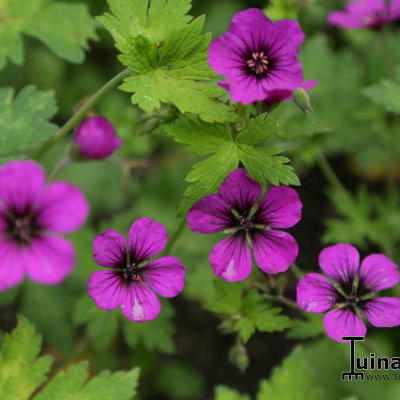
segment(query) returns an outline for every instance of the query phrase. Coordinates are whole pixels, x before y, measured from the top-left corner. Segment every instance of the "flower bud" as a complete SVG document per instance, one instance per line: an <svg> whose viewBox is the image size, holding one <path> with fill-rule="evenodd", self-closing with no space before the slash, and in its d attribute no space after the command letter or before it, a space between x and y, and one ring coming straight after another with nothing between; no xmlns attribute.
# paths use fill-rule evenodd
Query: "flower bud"
<svg viewBox="0 0 400 400"><path fill-rule="evenodd" d="M249 360L246 348L242 342L238 340L235 344L230 350L229 354L229 358L230 362L234 365L243 373L247 368L249 364Z"/></svg>
<svg viewBox="0 0 400 400"><path fill-rule="evenodd" d="M300 88L293 92L293 98L295 103L300 110L306 113L309 113L313 111L313 109L307 91L302 88Z"/></svg>
<svg viewBox="0 0 400 400"><path fill-rule="evenodd" d="M77 145L78 151L78 156L89 159L102 159L109 156L122 145L122 140L117 136L114 128L110 121L101 116L95 116L87 119L80 124L76 130L74 140Z"/></svg>

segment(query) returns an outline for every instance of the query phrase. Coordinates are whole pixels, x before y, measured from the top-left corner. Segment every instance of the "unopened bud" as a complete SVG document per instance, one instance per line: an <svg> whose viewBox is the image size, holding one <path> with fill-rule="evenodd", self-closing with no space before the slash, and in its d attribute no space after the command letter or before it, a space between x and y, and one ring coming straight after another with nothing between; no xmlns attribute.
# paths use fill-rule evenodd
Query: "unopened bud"
<svg viewBox="0 0 400 400"><path fill-rule="evenodd" d="M305 113L309 113L313 111L309 96L307 92L307 91L302 88L300 88L293 92L293 98L295 103L299 109Z"/></svg>
<svg viewBox="0 0 400 400"><path fill-rule="evenodd" d="M249 364L249 360L246 348L242 342L241 341L237 341L233 347L231 349L229 353L229 358L230 362L234 365L243 373L247 368Z"/></svg>

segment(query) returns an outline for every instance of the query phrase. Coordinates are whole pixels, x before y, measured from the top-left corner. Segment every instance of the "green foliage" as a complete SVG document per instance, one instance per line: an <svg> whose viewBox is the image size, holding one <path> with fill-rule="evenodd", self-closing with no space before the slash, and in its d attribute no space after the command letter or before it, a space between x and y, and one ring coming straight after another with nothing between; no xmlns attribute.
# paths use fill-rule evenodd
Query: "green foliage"
<svg viewBox="0 0 400 400"><path fill-rule="evenodd" d="M96 307L90 297L85 294L75 303L73 317L73 321L75 326L85 325L87 335L93 346L96 351L105 351L110 344L110 343L116 336L118 332L118 311L106 312Z"/></svg>
<svg viewBox="0 0 400 400"><path fill-rule="evenodd" d="M104 371L89 380L88 362L82 362L72 366L68 370L59 372L44 388L33 400L51 400L55 399L62 400L131 400L136 393L136 388L139 376L139 369L136 368L129 372L118 372L112 373L109 371Z"/></svg>
<svg viewBox="0 0 400 400"><path fill-rule="evenodd" d="M274 151L270 149L259 149L252 146L274 135L277 129L277 122L263 115L249 121L235 140L232 134L230 125L220 124L210 124L194 118L182 117L172 123L165 125L164 129L178 142L188 145L191 150L199 155L214 154L214 155L194 165L192 170L185 179L190 183L184 194L184 198L181 203L179 213L184 214L191 206L195 202L205 195L217 192L219 186L228 174L238 167L240 160L244 165L250 176L257 180L260 184L264 185L266 180L275 185L280 184L299 184L299 180L291 167L285 164L289 161L286 157L276 156Z"/></svg>
<svg viewBox="0 0 400 400"><path fill-rule="evenodd" d="M131 321L124 319L122 328L125 340L130 347L134 348L141 344L149 351L159 351L165 353L170 354L175 352L175 344L173 340L173 336L175 333L175 327L171 320L174 315L174 311L171 305L164 301L161 313L156 320L140 323L134 323Z"/></svg>
<svg viewBox="0 0 400 400"><path fill-rule="evenodd" d="M282 365L274 370L270 379L262 381L260 386L260 390L257 396L257 400L290 400L294 399L301 400L315 400L324 399L322 392L318 389L313 381L313 375L309 363L305 360L305 356L303 348L297 346L293 351L284 361Z"/></svg>
<svg viewBox="0 0 400 400"><path fill-rule="evenodd" d="M98 19L111 33L121 54L118 59L135 74L125 79L120 89L133 94L131 99L133 104L137 104L148 113L155 111L164 103L174 104L181 113L191 112L197 114L205 121L232 121L236 119L232 108L213 99L224 95L224 90L218 87L215 81L216 75L209 67L206 60L210 36L201 34L205 20L202 16L194 20L186 14L190 7L190 1L184 0L155 1L129 0L109 0L112 14L108 13Z"/></svg>
<svg viewBox="0 0 400 400"><path fill-rule="evenodd" d="M334 205L339 218L327 218L326 223L327 230L323 240L326 242L346 242L364 248L370 243L377 245L385 252L390 255L394 254L400 233L400 214L399 209L400 199L400 195L399 191L394 190L387 197L377 196L371 193L364 187L360 187L355 195L350 195L341 190L331 189L329 193L331 201Z"/></svg>
<svg viewBox="0 0 400 400"><path fill-rule="evenodd" d="M25 34L40 40L45 44L59 57L72 62L82 62L84 57L84 51L87 47L87 41L95 38L95 22L89 15L85 4L61 2L45 0L24 0L23 7L19 1L9 0L0 0L0 70L9 60L17 64L23 64L24 56L22 35Z"/></svg>
<svg viewBox="0 0 400 400"><path fill-rule="evenodd" d="M215 389L215 395L214 400L250 400L250 396L242 394L228 387L224 386L220 385L222 386L217 386Z"/></svg>
<svg viewBox="0 0 400 400"><path fill-rule="evenodd" d="M305 313L306 320L296 320L294 323L294 327L288 332L287 337L293 339L304 339L313 338L318 336L324 333L323 322L323 318L321 314Z"/></svg>
<svg viewBox="0 0 400 400"><path fill-rule="evenodd" d="M295 1L297 0L271 0L268 5L264 10L267 16L274 21L284 19L297 19L298 15L298 4L302 4Z"/></svg>
<svg viewBox="0 0 400 400"><path fill-rule="evenodd" d="M237 332L243 341L247 342L250 338L257 330L261 332L271 332L282 331L293 326L293 322L288 317L281 314L281 309L277 307L272 307L257 291L244 292L243 286L237 283L228 283L220 281L215 281L216 293L216 298L207 305L207 309L221 315L223 319L221 329L227 333Z"/></svg>
<svg viewBox="0 0 400 400"><path fill-rule="evenodd" d="M361 92L377 105L383 106L386 111L396 113L400 113L400 65L396 69L396 81L385 79L383 79L379 84L375 84L365 88Z"/></svg>
<svg viewBox="0 0 400 400"><path fill-rule="evenodd" d="M2 400L26 400L31 399L31 395L46 381L46 375L50 368L51 358L46 356L37 358L40 351L41 339L35 332L34 327L23 317L19 317L17 328L3 339L0 349L0 396ZM32 399L36 400L48 400L56 398L62 400L130 400L135 393L139 372L137 368L129 372L121 372L111 373L105 370L90 380L87 361L70 367L65 371L60 372L43 387Z"/></svg>
<svg viewBox="0 0 400 400"><path fill-rule="evenodd" d="M10 334L5 336L2 341L0 349L0 398L3 400L20 400L29 399L33 392L45 381L47 372L49 371L51 363L51 357L41 357L37 358L41 347L41 337L35 334L34 327L24 318L20 316L17 328Z"/></svg>
<svg viewBox="0 0 400 400"><path fill-rule="evenodd" d="M30 84L23 89L14 98L14 90L11 88L4 88L0 89L0 156L4 156L22 153L40 145L40 143L50 137L57 130L57 126L47 121L53 117L57 110L53 91L40 91Z"/></svg>

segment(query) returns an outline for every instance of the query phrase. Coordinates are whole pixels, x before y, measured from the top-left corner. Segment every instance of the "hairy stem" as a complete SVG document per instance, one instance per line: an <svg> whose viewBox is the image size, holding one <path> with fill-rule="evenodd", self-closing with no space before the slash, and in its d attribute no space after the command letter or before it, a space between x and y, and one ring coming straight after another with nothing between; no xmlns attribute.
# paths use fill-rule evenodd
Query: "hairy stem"
<svg viewBox="0 0 400 400"><path fill-rule="evenodd" d="M338 177L325 156L322 152L319 152L318 156L317 157L317 163L321 171L325 177L326 179L332 186L337 188L347 193L346 189Z"/></svg>
<svg viewBox="0 0 400 400"><path fill-rule="evenodd" d="M63 138L76 126L95 103L103 96L113 88L118 85L122 79L132 74L129 70L125 69L111 79L89 98L69 120L48 140L37 150L33 154L31 158L38 159L44 155L52 146Z"/></svg>
<svg viewBox="0 0 400 400"><path fill-rule="evenodd" d="M48 177L48 181L50 182L55 179L55 178L62 169L72 161L70 157L68 156L66 156L58 161L55 165L53 169L50 173Z"/></svg>

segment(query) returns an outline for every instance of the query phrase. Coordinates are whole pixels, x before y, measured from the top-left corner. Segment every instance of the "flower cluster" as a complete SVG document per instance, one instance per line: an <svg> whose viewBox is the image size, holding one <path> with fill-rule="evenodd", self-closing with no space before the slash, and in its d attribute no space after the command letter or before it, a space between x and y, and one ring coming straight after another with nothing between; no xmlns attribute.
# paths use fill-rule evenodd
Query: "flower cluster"
<svg viewBox="0 0 400 400"><path fill-rule="evenodd" d="M152 257L161 252L165 248L167 241L167 233L165 228L162 224L147 218L142 218L135 221L130 227L128 241L119 233L113 230L108 230L96 237L93 243L94 260L99 265L109 269L95 272L91 276L88 283L88 292L98 307L105 310L120 308L123 315L132 321L141 322L155 319L161 311L161 304L156 294L165 297L174 297L182 291L184 286L185 270L183 265L179 259L169 256L162 257L155 260L149 261Z"/></svg>
<svg viewBox="0 0 400 400"><path fill-rule="evenodd" d="M219 232L231 233L231 235L214 246L210 255L210 263L212 268L217 276L227 281L239 281L247 278L251 271L252 261L252 252L258 265L265 273L272 274L286 271L298 256L298 244L289 233L272 228L288 228L293 226L300 220L302 205L296 191L290 188L281 186L271 188L260 198L263 189L257 182L248 177L244 168L238 168L230 174L220 186L219 193L206 196L193 205L187 216L187 220L190 228L194 233L207 234Z"/></svg>
<svg viewBox="0 0 400 400"><path fill-rule="evenodd" d="M298 59L299 50L304 38L304 34L296 21L290 20L282 20L273 23L260 9L249 9L235 14L229 27L229 31L215 39L210 46L208 62L215 71L225 77L226 81L220 82L221 86L228 90L232 99L237 102L248 104L259 101L273 102L290 99L294 90L301 88L308 90L315 85L316 81L304 81L302 66Z"/></svg>
<svg viewBox="0 0 400 400"><path fill-rule="evenodd" d="M314 313L327 312L324 318L324 327L328 336L334 340L341 341L343 336L365 336L367 330L364 320L376 327L394 327L400 325L400 299L392 297L374 297L376 292L395 286L400 282L400 273L397 266L392 261L382 254L373 254L366 257L360 265L360 255L356 248L347 244L337 244L326 248L320 253L319 260L320 267L326 276L318 273L308 273L300 280L297 286L297 303L303 310Z"/></svg>
<svg viewBox="0 0 400 400"><path fill-rule="evenodd" d="M45 172L37 163L27 160L6 163L0 169L0 290L4 290L21 282L25 275L34 281L45 284L59 284L70 273L74 265L74 250L72 244L60 234L72 232L80 227L87 217L89 208L85 198L78 188L68 183L62 182L55 182L45 185Z"/></svg>
<svg viewBox="0 0 400 400"><path fill-rule="evenodd" d="M390 2L383 0L356 0L348 3L346 7L346 11L335 11L331 13L328 18L328 23L347 29L366 28L375 29L381 26L400 19L400 0L394 0Z"/></svg>

